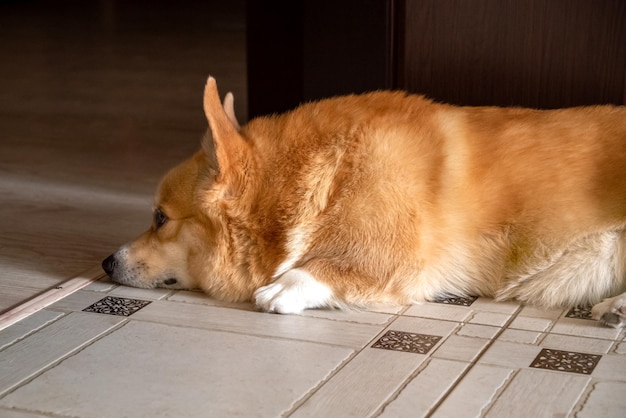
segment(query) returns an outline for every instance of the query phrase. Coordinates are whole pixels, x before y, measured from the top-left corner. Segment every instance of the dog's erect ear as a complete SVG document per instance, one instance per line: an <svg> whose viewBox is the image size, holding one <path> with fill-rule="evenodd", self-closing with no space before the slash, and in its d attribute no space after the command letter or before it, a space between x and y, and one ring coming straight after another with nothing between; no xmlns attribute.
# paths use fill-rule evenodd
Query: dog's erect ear
<svg viewBox="0 0 626 418"><path fill-rule="evenodd" d="M224 101L224 106L220 101L216 81L213 77L209 77L204 91L204 110L211 129L213 143L206 143L212 139L205 136L203 147L206 154L214 153L219 173L218 181L230 183L231 188L240 186L242 182L249 151L249 145L246 141L238 132L239 126L235 118L233 107L233 99L231 94L227 95ZM213 156L208 155L210 160Z"/></svg>
<svg viewBox="0 0 626 418"><path fill-rule="evenodd" d="M223 103L223 107L229 119L237 131L241 130L240 129L240 125L237 120L234 109L234 97L232 93L228 92L225 97Z"/></svg>

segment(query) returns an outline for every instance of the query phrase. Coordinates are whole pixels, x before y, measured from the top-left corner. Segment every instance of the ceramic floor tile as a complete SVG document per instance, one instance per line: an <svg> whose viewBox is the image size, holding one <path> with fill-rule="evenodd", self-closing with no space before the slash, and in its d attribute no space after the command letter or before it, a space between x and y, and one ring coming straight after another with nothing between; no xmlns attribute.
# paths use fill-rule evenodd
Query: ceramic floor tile
<svg viewBox="0 0 626 418"><path fill-rule="evenodd" d="M616 339L622 330L603 326L597 322L584 319L580 319L563 317L564 318L559 319L550 331L551 333L571 335L585 337L611 339Z"/></svg>
<svg viewBox="0 0 626 418"><path fill-rule="evenodd" d="M603 382L593 381L587 392L582 398L574 412L576 418L622 418L626 410L626 383L608 382Z"/></svg>
<svg viewBox="0 0 626 418"><path fill-rule="evenodd" d="M475 324L463 324L456 332L457 335L487 339L491 339L500 331L500 327Z"/></svg>
<svg viewBox="0 0 626 418"><path fill-rule="evenodd" d="M522 343L527 344L533 344L537 343L544 334L540 332L522 330L518 329L506 329L499 335L498 339L501 341L505 341Z"/></svg>
<svg viewBox="0 0 626 418"><path fill-rule="evenodd" d="M10 394L0 401L1 406L23 408L39 412L85 417L144 416L154 417L247 416L279 416L292 408L294 404L324 379L353 353L352 349L291 340L265 338L222 332L173 327L168 325L132 321L89 346ZM156 340L159 344L148 344Z"/></svg>
<svg viewBox="0 0 626 418"><path fill-rule="evenodd" d="M540 351L540 347L532 345L496 340L478 360L479 363L495 365L515 369L528 367Z"/></svg>
<svg viewBox="0 0 626 418"><path fill-rule="evenodd" d="M433 357L470 362L476 358L486 346L490 340L477 338L452 335L447 338L438 348L433 354Z"/></svg>
<svg viewBox="0 0 626 418"><path fill-rule="evenodd" d="M554 324L554 320L550 319L531 317L527 316L523 316L520 314L513 320L509 326L509 328L516 329L531 331L537 331L542 332L547 330Z"/></svg>
<svg viewBox="0 0 626 418"><path fill-rule="evenodd" d="M472 311L471 307L459 306L450 304L438 303L424 303L422 304L414 305L408 308L403 314L403 315L445 320L461 322L465 320L471 315Z"/></svg>
<svg viewBox="0 0 626 418"><path fill-rule="evenodd" d="M458 328L458 323L421 318L402 316L396 319L381 333L373 341L370 347L366 348L347 364L299 408L295 412L294 417L315 416L366 416L378 410L411 375L427 357L446 338Z"/></svg>
<svg viewBox="0 0 626 418"><path fill-rule="evenodd" d="M503 303L484 298L466 300L466 299L453 298L439 303L434 302L419 304L411 306L405 311L403 315L454 321L489 325L502 326L519 307L518 303Z"/></svg>
<svg viewBox="0 0 626 418"><path fill-rule="evenodd" d="M44 415L31 412L21 411L10 409L0 408L0 416L4 418L49 418L49 415Z"/></svg>
<svg viewBox="0 0 626 418"><path fill-rule="evenodd" d="M97 281L96 281L83 288L83 290L97 292L107 293L120 286L117 284L107 279L102 279Z"/></svg>
<svg viewBox="0 0 626 418"><path fill-rule="evenodd" d="M200 305L221 307L237 309L238 310L244 310L252 312L259 312L259 311L252 302L243 302L239 303L222 301L210 297L202 291L176 291L166 297L165 300L173 302L196 304Z"/></svg>
<svg viewBox="0 0 626 418"><path fill-rule="evenodd" d="M461 326L457 323L448 321L443 321L431 319L405 316L400 316L390 324L388 328L398 331L403 331L407 332L446 337L456 331Z"/></svg>
<svg viewBox="0 0 626 418"><path fill-rule="evenodd" d="M485 416L491 418L509 417L507 418L548 417L568 416L591 379L583 376L560 374L531 370L520 370L502 393L490 408Z"/></svg>
<svg viewBox="0 0 626 418"><path fill-rule="evenodd" d="M547 309L530 305L532 306L523 306L518 315L518 316L523 317L544 318L542 319L556 320L562 316L564 310L560 308L554 309Z"/></svg>
<svg viewBox="0 0 626 418"><path fill-rule="evenodd" d="M125 319L106 315L98 316L81 313L73 313L51 324L40 331L0 351L0 395L53 364L111 329Z"/></svg>
<svg viewBox="0 0 626 418"><path fill-rule="evenodd" d="M312 310L307 310L300 314L302 316L332 320L350 322L354 322L367 324L384 325L388 324L390 320L395 316L391 314L380 312L374 312L351 310L327 309L314 309Z"/></svg>
<svg viewBox="0 0 626 418"><path fill-rule="evenodd" d="M592 376L597 379L602 379L615 381L626 382L626 356L620 355L608 354L603 356L593 371Z"/></svg>
<svg viewBox="0 0 626 418"><path fill-rule="evenodd" d="M378 305L374 304L372 306L368 307L368 311L376 313L384 314L399 315L403 313L409 306L404 306L390 305L382 304Z"/></svg>
<svg viewBox="0 0 626 418"><path fill-rule="evenodd" d="M0 350L36 331L57 319L63 315L62 313L49 311L45 310L41 310L31 315L11 326L0 331Z"/></svg>
<svg viewBox="0 0 626 418"><path fill-rule="evenodd" d="M520 309L520 303L514 302L496 302L492 299L480 297L471 306L473 310L479 311L508 314L512 315Z"/></svg>
<svg viewBox="0 0 626 418"><path fill-rule="evenodd" d="M382 407L385 403L417 369L427 356L422 354L367 348L339 370L336 374L299 407L290 417L362 417L369 416Z"/></svg>
<svg viewBox="0 0 626 418"><path fill-rule="evenodd" d="M564 350L570 350L580 352L606 354L613 344L613 341L609 340L588 338L559 334L549 334L539 343L543 347Z"/></svg>
<svg viewBox="0 0 626 418"><path fill-rule="evenodd" d="M472 324L476 324L496 326L504 326L511 316L512 315L507 313L485 312L475 312L471 318L467 322Z"/></svg>
<svg viewBox="0 0 626 418"><path fill-rule="evenodd" d="M221 306L225 307L230 306L235 307L239 307L243 305L249 305L252 309L253 305L252 303L231 303L218 300L210 297L204 292L197 290L190 291L188 290L179 290L172 293L165 298L169 301L196 304L201 304L211 306Z"/></svg>
<svg viewBox="0 0 626 418"><path fill-rule="evenodd" d="M426 366L419 371L402 390L395 399L385 406L380 417L385 418L410 417L426 417L432 409L446 394L465 370L469 367L469 363L440 359L431 359Z"/></svg>
<svg viewBox="0 0 626 418"><path fill-rule="evenodd" d="M145 320L167 324L198 328L228 331L257 335L295 339L354 347L362 347L381 331L383 325L376 325L317 319L303 316L273 314L218 307L166 301L155 301L134 314L132 318L136 320Z"/></svg>
<svg viewBox="0 0 626 418"><path fill-rule="evenodd" d="M514 370L500 367L479 364L472 367L460 382L444 400L431 416L439 418L460 417L480 417L482 411L486 410L493 401L501 389L505 387L514 374Z"/></svg>
<svg viewBox="0 0 626 418"><path fill-rule="evenodd" d="M125 286L118 286L110 292L107 295L114 296L135 299L139 299L156 300L165 299L169 295L173 293L174 291L167 289L144 289L136 288Z"/></svg>
<svg viewBox="0 0 626 418"><path fill-rule="evenodd" d="M48 310L66 312L75 312L80 311L102 299L107 295L99 292L80 290L69 295L55 303L47 307Z"/></svg>

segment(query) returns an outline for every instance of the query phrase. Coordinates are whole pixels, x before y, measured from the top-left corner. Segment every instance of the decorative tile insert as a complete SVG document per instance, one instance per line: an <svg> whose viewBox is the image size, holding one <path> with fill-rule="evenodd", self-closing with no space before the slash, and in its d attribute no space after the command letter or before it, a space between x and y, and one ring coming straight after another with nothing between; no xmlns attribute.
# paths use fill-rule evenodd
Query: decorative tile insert
<svg viewBox="0 0 626 418"><path fill-rule="evenodd" d="M534 360L530 365L530 367L567 372L583 374L591 374L598 363L602 356L598 355L574 352L550 349L542 349Z"/></svg>
<svg viewBox="0 0 626 418"><path fill-rule="evenodd" d="M108 296L83 309L84 312L90 312L113 315L126 316L130 316L142 308L151 303L150 301L139 300L135 299Z"/></svg>
<svg viewBox="0 0 626 418"><path fill-rule="evenodd" d="M565 317L579 319L594 320L591 316L591 310L592 306L588 305L584 306L578 306L574 307L568 311Z"/></svg>
<svg viewBox="0 0 626 418"><path fill-rule="evenodd" d="M471 296L469 297L454 297L440 298L433 301L434 303L438 303L454 305L463 306L469 306L479 297L475 296Z"/></svg>
<svg viewBox="0 0 626 418"><path fill-rule="evenodd" d="M425 354L429 352L437 343L443 337L429 335L389 330L377 341L371 347L389 350Z"/></svg>

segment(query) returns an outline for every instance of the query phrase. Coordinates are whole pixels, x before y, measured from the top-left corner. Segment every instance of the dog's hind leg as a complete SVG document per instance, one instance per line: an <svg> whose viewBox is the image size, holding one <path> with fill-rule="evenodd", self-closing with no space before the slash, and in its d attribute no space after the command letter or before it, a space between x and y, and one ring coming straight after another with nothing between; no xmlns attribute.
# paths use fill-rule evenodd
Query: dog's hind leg
<svg viewBox="0 0 626 418"><path fill-rule="evenodd" d="M605 299L601 302L593 306L592 311L592 317L605 325L617 328L626 326L626 292L620 295ZM618 248L618 256L616 259L615 269L619 277L623 280L622 287L626 287L626 230L622 230Z"/></svg>
<svg viewBox="0 0 626 418"><path fill-rule="evenodd" d="M617 328L620 328L626 326L626 292L620 295L612 298L608 298L592 307L592 317L605 325Z"/></svg>
<svg viewBox="0 0 626 418"><path fill-rule="evenodd" d="M626 290L626 271L623 266L626 259L626 233L622 230L615 230L583 237L573 242L565 249L549 258L540 261L523 273L512 277L504 288L498 292L497 299L501 300L513 298L523 302L548 307L560 306L564 307L598 302L607 297L616 295Z"/></svg>

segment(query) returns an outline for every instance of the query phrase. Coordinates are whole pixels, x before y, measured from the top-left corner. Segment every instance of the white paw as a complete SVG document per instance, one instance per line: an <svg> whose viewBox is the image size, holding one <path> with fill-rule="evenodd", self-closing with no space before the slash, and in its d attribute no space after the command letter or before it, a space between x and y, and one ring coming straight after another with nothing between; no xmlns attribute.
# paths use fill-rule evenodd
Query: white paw
<svg viewBox="0 0 626 418"><path fill-rule="evenodd" d="M592 309L592 317L600 322L604 325L619 328L626 326L626 293L623 294L612 298L606 299L600 303L596 304Z"/></svg>
<svg viewBox="0 0 626 418"><path fill-rule="evenodd" d="M327 286L319 282L312 276L308 273L299 269L293 269L288 271L279 278L274 283L258 288L254 295L256 306L264 311L285 314L290 314L299 313L306 309L335 306L331 289Z"/></svg>
<svg viewBox="0 0 626 418"><path fill-rule="evenodd" d="M285 314L293 314L302 312L305 309L302 303L289 295L291 293L282 283L276 282L260 288L254 294L256 306L264 311Z"/></svg>

